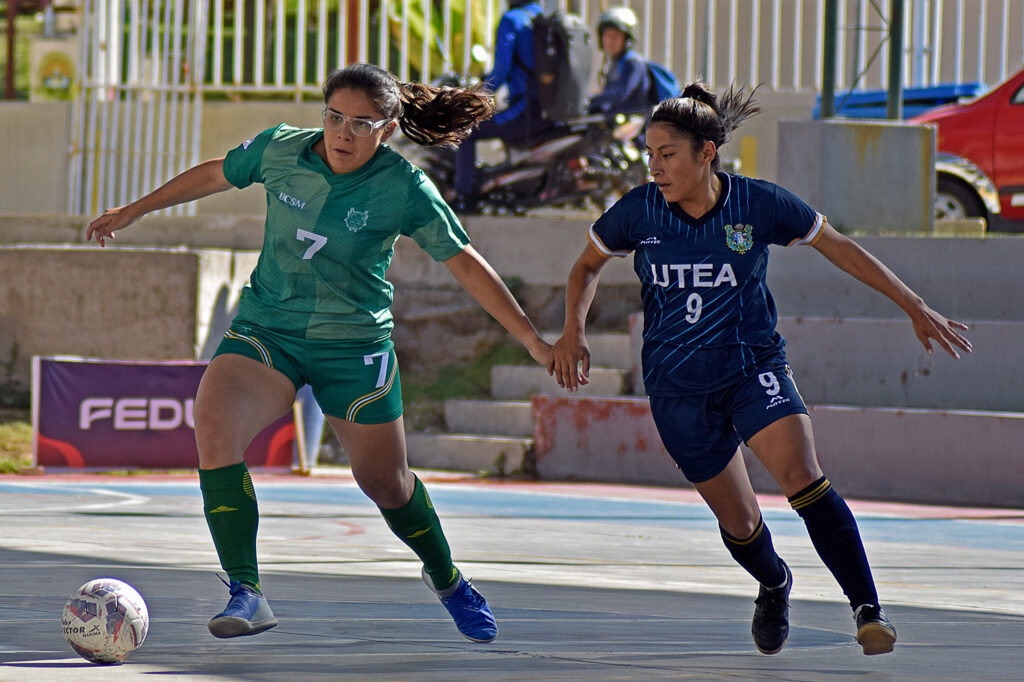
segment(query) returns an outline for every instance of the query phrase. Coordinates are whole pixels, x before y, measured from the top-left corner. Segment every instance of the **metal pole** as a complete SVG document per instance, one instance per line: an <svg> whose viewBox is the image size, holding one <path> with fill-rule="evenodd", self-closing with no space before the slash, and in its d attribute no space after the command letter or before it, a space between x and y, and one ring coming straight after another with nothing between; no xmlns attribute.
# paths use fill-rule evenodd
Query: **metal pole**
<svg viewBox="0 0 1024 682"><path fill-rule="evenodd" d="M823 58L822 85L819 118L823 120L835 116L835 105L834 101L836 68L836 48L838 24L838 0L826 0L825 6L824 27Z"/></svg>
<svg viewBox="0 0 1024 682"><path fill-rule="evenodd" d="M887 111L886 115L888 119L901 120L903 115L902 87L903 75L904 20L905 0L892 0L889 30L889 65L887 97Z"/></svg>

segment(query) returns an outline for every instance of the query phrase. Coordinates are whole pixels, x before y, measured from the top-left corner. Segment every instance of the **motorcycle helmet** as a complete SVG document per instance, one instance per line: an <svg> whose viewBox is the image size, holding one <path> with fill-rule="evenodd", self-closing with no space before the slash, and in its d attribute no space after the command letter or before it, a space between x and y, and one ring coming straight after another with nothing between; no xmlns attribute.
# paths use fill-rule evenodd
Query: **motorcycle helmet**
<svg viewBox="0 0 1024 682"><path fill-rule="evenodd" d="M614 28L623 33L626 37L627 44L631 44L636 41L636 37L638 22L635 14L630 8L620 6L610 8L602 13L599 17L597 25L597 34L599 38L604 28Z"/></svg>

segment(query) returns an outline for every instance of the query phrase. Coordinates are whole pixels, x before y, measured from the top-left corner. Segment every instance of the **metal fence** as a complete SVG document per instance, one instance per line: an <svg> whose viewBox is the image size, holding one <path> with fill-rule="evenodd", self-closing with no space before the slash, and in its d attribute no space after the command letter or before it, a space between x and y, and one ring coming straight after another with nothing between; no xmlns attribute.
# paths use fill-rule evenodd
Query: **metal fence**
<svg viewBox="0 0 1024 682"><path fill-rule="evenodd" d="M204 2L145 0L84 0L79 31L79 59L83 75L72 115L68 208L69 214L95 213L105 207L123 205L156 187L197 162L204 85L199 77L204 72L206 19ZM177 207L173 213L194 213L194 206Z"/></svg>
<svg viewBox="0 0 1024 682"><path fill-rule="evenodd" d="M441 69L483 71L489 64L472 62L472 44L492 49L494 26L507 4L501 0L210 0L211 61L206 87L244 91L314 93L330 69L352 61L371 61L388 68L403 79L429 80ZM763 83L774 91L812 92L821 86L825 0L546 0L546 4L573 11L594 26L601 11L612 5L632 7L641 21L638 49L685 77L701 75L716 87L732 82ZM1024 60L1024 0L899 0L906 3L904 75L907 87L968 80L995 84L1017 69ZM840 22L837 43L837 85L844 88L884 89L888 82L885 49L891 0L836 0ZM463 39L467 28L472 39Z"/></svg>
<svg viewBox="0 0 1024 682"><path fill-rule="evenodd" d="M353 61L370 61L386 67L404 80L429 80L443 71L487 71L497 21L506 7L504 0L82 0L79 40L82 84L75 108L68 205L70 213L89 213L131 200L198 162L198 143L204 97L315 99L329 70ZM612 5L632 7L641 23L637 49L671 68L684 81L700 75L715 88L731 83L762 83L773 92L817 92L822 79L825 4L836 1L838 13L836 84L840 90L884 89L888 83L886 51L890 0L545 0L547 5L575 12L593 27L601 11ZM897 0L906 3L904 85L972 81L994 84L1017 70L1024 61L1024 0Z"/></svg>

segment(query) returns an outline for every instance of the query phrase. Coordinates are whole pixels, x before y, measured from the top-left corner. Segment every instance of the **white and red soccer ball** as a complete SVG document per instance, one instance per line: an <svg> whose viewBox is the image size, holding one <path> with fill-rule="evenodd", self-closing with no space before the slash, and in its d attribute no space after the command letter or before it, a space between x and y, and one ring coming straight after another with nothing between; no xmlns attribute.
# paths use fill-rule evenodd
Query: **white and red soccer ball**
<svg viewBox="0 0 1024 682"><path fill-rule="evenodd" d="M83 585L69 598L63 610L62 619L63 632L68 643L73 650L88 661L99 664L118 664L143 643L149 628L149 617L147 605L140 594L131 586L124 582L113 578L98 578Z"/></svg>

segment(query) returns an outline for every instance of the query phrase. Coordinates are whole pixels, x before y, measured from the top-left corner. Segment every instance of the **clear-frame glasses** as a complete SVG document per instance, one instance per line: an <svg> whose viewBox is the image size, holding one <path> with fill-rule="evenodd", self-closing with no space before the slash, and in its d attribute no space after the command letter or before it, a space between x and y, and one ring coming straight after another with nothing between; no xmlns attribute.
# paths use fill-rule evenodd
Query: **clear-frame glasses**
<svg viewBox="0 0 1024 682"><path fill-rule="evenodd" d="M339 130L347 121L353 134L360 137L368 137L372 132L388 123L392 119L386 119L375 121L371 121L366 119L349 117L334 110L329 108L325 108L322 113L324 128L332 130Z"/></svg>

